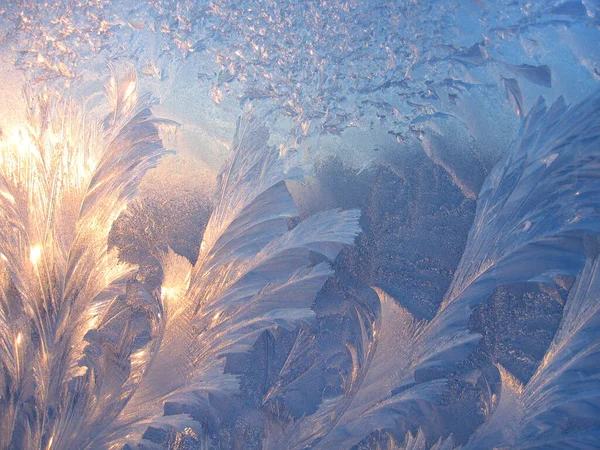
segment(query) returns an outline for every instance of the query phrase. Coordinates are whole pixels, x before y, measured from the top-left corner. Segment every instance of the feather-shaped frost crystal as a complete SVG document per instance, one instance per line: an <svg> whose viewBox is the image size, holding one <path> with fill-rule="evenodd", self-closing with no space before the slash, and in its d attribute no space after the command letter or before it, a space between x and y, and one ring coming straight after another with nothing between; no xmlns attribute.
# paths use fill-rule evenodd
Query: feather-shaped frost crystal
<svg viewBox="0 0 600 450"><path fill-rule="evenodd" d="M276 421L268 426L265 446L269 448L351 448L376 430L394 429L406 432L405 448L428 448L421 429L415 439L409 432L436 425L435 405L446 386L439 375L421 382L416 373L447 373L473 350L481 336L469 332L467 325L473 307L486 301L495 287L506 284L530 281L552 284L556 275L577 274L584 264L586 239L598 234L598 156L600 95L596 95L569 109L561 97L549 110L541 99L525 119L519 138L487 177L479 196L475 219L463 257L438 313L429 321L419 321L382 290L376 288L381 306L377 319L371 323L359 304L355 309L359 318L362 352L353 352L352 379L340 396L324 400L315 413L283 425ZM597 243L592 246L595 256L583 269L566 305L562 325L536 374L525 388L502 367L502 398L489 419L467 444L468 448L494 448L526 441L530 448L539 437L551 448L573 445L583 448L598 437L597 427L590 427L580 432L561 434L555 427L571 418L596 425L598 416L598 367L593 358L597 355L598 264ZM584 381L589 394L571 395L574 380ZM452 448L452 437L442 436L432 448Z"/></svg>
<svg viewBox="0 0 600 450"><path fill-rule="evenodd" d="M159 341L154 358L139 387L120 415L110 426L101 443L125 443L143 439L145 429L163 427L181 432L190 426L190 416L186 413L164 416L164 404L178 405L180 412L200 407L211 411L210 396L237 393L238 378L224 373L224 355L247 351L263 331L277 327L291 328L311 320L314 314L310 307L315 296L332 272L327 262L311 264L311 254L320 253L326 259L333 260L343 245L351 244L359 231L358 222L359 212L333 210L313 215L290 230L287 219L297 215L296 207L285 185L286 180L300 175L286 172L278 150L267 145L268 131L256 120L239 122L231 158L219 176L215 208L205 231L198 260L194 267L172 252L164 256L162 263L165 276L161 292L163 316Z"/></svg>
<svg viewBox="0 0 600 450"><path fill-rule="evenodd" d="M220 176L215 209L204 234L200 255L195 265L171 251L160 258L164 276L160 292L154 295L135 279L136 268L119 261L115 251L109 251L107 241L111 226L130 201L145 172L156 165L165 153L157 131L165 122L152 117L148 97L138 97L136 75L132 72L122 79L112 77L106 87L112 111L103 123L89 121L72 104L43 97L30 101L29 128L20 132L15 141L3 144L0 171L1 256L2 281L0 292L1 373L0 448L116 448L135 441L157 445L143 438L148 427L159 427L193 435L201 426L186 413L164 415L167 402L182 408L210 406L209 394L237 392L237 378L224 373L224 355L248 350L262 331L277 327L291 328L312 319L311 301L332 272L329 264L344 245L351 244L358 232L359 212L334 210L317 214L290 229L288 219L298 215L285 181L300 176L297 172L286 172L278 151L267 145L268 130L254 120L240 122L231 158ZM313 265L313 254L321 254L324 261Z"/></svg>
<svg viewBox="0 0 600 450"><path fill-rule="evenodd" d="M18 130L13 137L2 142L0 169L0 242L2 281L0 292L1 373L2 399L0 410L0 448L84 448L93 434L116 416L135 383L124 376L130 369L118 367L124 361L133 368L129 355L133 350L134 331L127 328L111 354L94 353L94 336L116 311L125 298L138 288L132 280L136 268L120 262L115 251L108 251L107 238L112 224L134 194L145 172L156 165L165 153L152 117L147 96L124 103L123 92L138 91L136 74L130 74L124 79L110 78L115 91L108 91L113 113L105 123L90 120L70 102L41 95L26 94L28 102L28 128ZM156 305L147 298L144 308L155 309ZM132 87L123 90L123 83Z"/></svg>

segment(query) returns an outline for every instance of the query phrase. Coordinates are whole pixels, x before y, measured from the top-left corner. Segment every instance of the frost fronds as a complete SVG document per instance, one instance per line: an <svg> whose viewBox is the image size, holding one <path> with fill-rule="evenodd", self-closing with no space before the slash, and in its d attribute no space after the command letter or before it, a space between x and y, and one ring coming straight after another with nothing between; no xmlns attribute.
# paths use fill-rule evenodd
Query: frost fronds
<svg viewBox="0 0 600 450"><path fill-rule="evenodd" d="M352 352L354 362L351 379L340 397L324 401L316 413L280 428L269 426L267 443L273 448L273 443L292 442L290 448L350 448L374 431L390 427L415 429L431 418L430 409L444 387L443 379L418 384L415 374L432 369L449 370L468 355L478 342L479 336L468 331L467 325L472 309L486 300L497 286L525 281L551 282L557 274L576 274L584 262L584 236L599 231L600 223L597 202L600 186L599 178L600 160L595 150L600 140L600 95L596 95L569 110L561 98L547 111L543 101L539 101L525 120L519 138L501 162L493 169L481 190L475 219L463 257L440 309L432 320L419 322L387 295L379 290L382 311L376 322L371 324L361 313L362 352ZM502 399L495 409L499 414L487 422L492 441L500 441L512 426L507 414L514 414L522 398L534 397L504 370ZM555 387L556 397L543 395L547 408L564 413L561 405L571 397ZM452 442L450 438L434 444L440 448L452 448ZM592 412L573 413L573 417L583 414L588 421ZM588 351L595 351L593 341L587 340ZM537 374L529 385L539 383Z"/></svg>
<svg viewBox="0 0 600 450"><path fill-rule="evenodd" d="M155 166L164 154L149 108L149 97L137 98L137 78L129 76L121 80L110 78L117 91L109 93L113 110L105 124L89 119L71 103L44 94L38 97L27 92L28 126L1 143L0 174L0 256L4 278L0 287L1 359L0 448L84 448L92 437L116 416L137 383L145 365L144 347L139 338L135 320L142 320L138 312L156 309L156 303L139 285L128 283L137 268L119 262L115 253L107 250L107 238L112 224L134 194L145 172ZM115 335L112 327L126 316L130 319ZM146 320L150 335L154 324Z"/></svg>
<svg viewBox="0 0 600 450"><path fill-rule="evenodd" d="M464 327L472 309L486 300L495 287L505 284L527 281L551 282L556 274L576 274L584 263L583 234L597 232L600 227L597 199L600 192L598 177L600 158L595 150L600 142L600 93L569 109L561 97L548 109L540 98L524 121L519 137L501 162L494 167L484 183L479 196L476 215L463 256L450 288L444 299L438 318L445 321L439 333L446 333Z"/></svg>
<svg viewBox="0 0 600 450"><path fill-rule="evenodd" d="M316 448L350 448L376 429L386 429L394 426L400 418L407 425L425 415L431 415L431 404L435 402L446 386L445 380L439 380L418 384L414 383L414 372L419 366L423 357L424 343L422 339L423 322L416 321L408 311L382 291L377 290L381 303L381 312L379 320L373 327L373 340L365 356L366 360L356 370L360 375L356 383L355 392L332 429L318 444Z"/></svg>
<svg viewBox="0 0 600 450"><path fill-rule="evenodd" d="M431 325L437 327L432 336L433 340L443 340L464 332L472 308L485 301L496 286L526 281L553 283L554 277L560 274L576 275L585 262L586 233L597 234L600 226L597 200L600 189L599 177L600 159L596 151L600 138L600 94L568 109L561 97L548 111L541 99L525 119L518 139L504 159L495 166L483 185L478 202L476 216L463 257L440 310ZM558 381L557 377L573 373L561 364L571 364L559 357L557 343L566 332L572 336L563 342L571 342L576 326L567 324L589 319L590 310L581 315L569 310L580 306L585 295L597 296L598 285L586 294L579 292L577 300L573 300L574 292L570 295L561 327L542 364L527 386L523 386L501 367L502 392L493 414L469 442L470 448L500 447L503 442L518 443L514 429L525 431L521 416L535 417L535 410L539 408L541 422L531 423L527 432L520 435L524 443L529 433L538 436L541 430L533 432L536 426L543 426L543 420L557 420L561 413L554 408L573 399L568 378ZM588 351L595 352L596 346L589 337L575 342L588 345L577 350L582 358ZM594 276L589 260L578 282L589 285ZM457 349L452 358L460 358L465 353ZM568 360L570 351L562 354ZM573 409L573 417L579 417Z"/></svg>
<svg viewBox="0 0 600 450"><path fill-rule="evenodd" d="M463 359L473 346L464 344L478 335L468 335L466 328L472 309L486 300L497 286L527 281L553 282L554 275L563 274L576 274L584 261L584 234L597 232L600 227L599 213L595 206L600 189L597 173L600 167L600 159L594 150L600 141L600 95L596 95L569 109L561 98L548 110L540 99L525 120L518 139L502 161L496 165L484 183L478 200L475 220L470 232L466 248L450 288L438 313L428 326L428 332L434 354L442 347L444 352L438 354L448 363ZM432 359L431 363L434 367L439 363Z"/></svg>
<svg viewBox="0 0 600 450"><path fill-rule="evenodd" d="M471 438L466 448L488 448L502 446L514 448L588 448L592 442L597 442L600 428L600 370L597 363L600 352L600 344L597 339L600 322L600 258L596 255L587 261L568 297L560 327L542 362L529 382L524 387L504 369L499 366L502 381L500 398L491 416ZM565 429L569 422L586 424L583 428Z"/></svg>
<svg viewBox="0 0 600 450"><path fill-rule="evenodd" d="M415 383L414 375L428 359L432 350L427 342L426 321L416 321L409 312L383 291L376 289L380 299L381 310L375 323L370 323L366 315L360 309L356 309L361 331L360 345L349 347L353 360L353 366L344 387L344 393L339 397L325 400L316 413L288 425L283 433L279 433L275 427L269 431L280 435L278 440L270 435L267 440L268 448L278 448L285 442L291 442L290 448L351 448L374 431L395 427L399 421L406 430L418 425L424 416L432 417L435 412L434 405L446 387L446 380L435 380L423 383Z"/></svg>
<svg viewBox="0 0 600 450"><path fill-rule="evenodd" d="M312 319L314 314L310 307L315 296L332 272L327 262L312 264L311 253L319 253L332 262L343 245L351 244L359 231L358 222L359 212L333 210L314 215L292 229L288 229L288 218L297 215L296 207L285 185L285 179L298 178L298 174L286 173L278 151L267 145L268 130L256 120L239 122L231 158L220 175L213 213L205 231L198 260L191 270L173 253L163 259L164 282L162 308L164 314L159 343L151 365L138 390L100 443L118 444L138 441L149 426L160 427L166 403L178 405L182 408L199 406L211 410L209 396L237 392L237 378L224 373L224 356L230 353L245 352L253 345L260 333L276 327L293 328ZM171 416L174 424L176 416L181 418L180 432L190 418L184 413Z"/></svg>

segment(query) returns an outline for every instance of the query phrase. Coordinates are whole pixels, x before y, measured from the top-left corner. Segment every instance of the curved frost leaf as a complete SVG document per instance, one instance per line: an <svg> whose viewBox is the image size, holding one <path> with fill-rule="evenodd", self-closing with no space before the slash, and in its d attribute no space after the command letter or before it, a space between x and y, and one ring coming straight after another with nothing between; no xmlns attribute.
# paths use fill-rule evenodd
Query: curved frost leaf
<svg viewBox="0 0 600 450"><path fill-rule="evenodd" d="M465 250L452 284L432 325L438 328L431 338L437 341L450 340L454 333L464 333L472 309L485 300L498 285L528 281L546 281L558 274L576 274L584 262L583 239L585 232L597 232L600 227L600 214L596 204L600 190L600 155L596 151L600 138L600 93L569 109L561 97L548 110L541 98L524 121L518 138L504 158L493 169L484 183L479 196L476 215ZM453 356L457 360L466 355L458 350Z"/></svg>
<svg viewBox="0 0 600 450"><path fill-rule="evenodd" d="M338 448L350 448L375 430L394 426L397 420L401 419L408 424L421 418L425 412L430 412L430 405L435 402L446 386L446 380L438 380L414 385L414 371L419 365L422 359L423 345L422 336L424 322L416 321L408 311L382 291L377 290L381 303L381 313L379 321L374 325L373 334L376 347L372 348L366 356L370 360L365 366L359 389L351 399L334 427L318 444L317 448L325 448L332 445Z"/></svg>
<svg viewBox="0 0 600 450"><path fill-rule="evenodd" d="M136 76L131 74L120 80L111 77L113 113L103 124L89 119L70 102L30 95L26 99L28 103L28 130L19 134L17 144L3 145L0 166L0 257L5 278L0 285L2 291L1 316L7 325L1 336L7 344L9 357L1 356L7 375L2 381L5 386L1 412L0 446L24 448L84 448L103 426L114 418L138 381L147 360L138 353L151 340L151 334L141 337L130 329L120 329L118 333L109 332L109 324L127 315L134 327L137 308L153 310L157 303L145 294L128 292L127 282L133 275L135 267L120 263L114 253L108 251L107 238L112 224L131 198L146 171L155 166L165 153L152 120L148 98L138 99ZM94 335L104 337L93 345Z"/></svg>
<svg viewBox="0 0 600 450"><path fill-rule="evenodd" d="M414 373L427 358L430 351L427 341L425 321L416 321L409 312L383 291L376 289L381 302L381 310L378 320L371 326L373 341L369 340L365 318L359 313L363 346L362 352L354 351L354 366L342 397L325 400L316 413L290 425L282 432L273 427L270 431L279 437L267 436L266 445L276 448L286 441L291 448L351 448L374 431L394 427L400 420L405 430L411 428L433 411L432 407L446 387L446 380L438 380L417 384L414 380Z"/></svg>
<svg viewBox="0 0 600 450"><path fill-rule="evenodd" d="M215 208L206 229L197 263L191 270L168 256L163 264L166 277L162 287L164 312L160 346L142 383L110 431L108 440L113 443L123 443L141 437L139 431L159 420L167 403L204 407L209 404L208 394L229 393L237 391L237 378L224 373L224 356L229 353L247 351L261 333L275 327L292 328L311 319L315 313L309 308L315 296L332 272L327 261L312 266L311 252L317 252L333 260L343 245L351 244L358 233L359 211L329 211L310 217L292 229L288 230L288 219L298 213L284 182L288 178L278 152L267 145L268 131L257 120L239 121L231 159L219 176ZM131 433L132 426L139 432Z"/></svg>
<svg viewBox="0 0 600 450"><path fill-rule="evenodd" d="M230 160L219 175L219 182L215 198L215 207L203 236L200 254L192 275L192 285L203 285L202 281L213 267L225 266L229 263L241 264L245 257L251 257L275 237L287 232L287 218L297 215L297 209L283 182L290 177L285 173L283 161L277 150L267 145L269 134L265 126L257 120L239 120L237 127Z"/></svg>
<svg viewBox="0 0 600 450"><path fill-rule="evenodd" d="M523 448L571 448L585 448L585 443L597 438L600 421L600 372L597 362L600 355L600 344L597 338L600 327L600 259L597 254L588 260L571 291L564 309L562 322L552 343L537 371L526 385L522 386L501 367L502 388L499 401L492 415L470 440L465 448L483 448L507 445ZM571 422L577 431L563 430L567 422ZM578 431L576 426L584 426Z"/></svg>

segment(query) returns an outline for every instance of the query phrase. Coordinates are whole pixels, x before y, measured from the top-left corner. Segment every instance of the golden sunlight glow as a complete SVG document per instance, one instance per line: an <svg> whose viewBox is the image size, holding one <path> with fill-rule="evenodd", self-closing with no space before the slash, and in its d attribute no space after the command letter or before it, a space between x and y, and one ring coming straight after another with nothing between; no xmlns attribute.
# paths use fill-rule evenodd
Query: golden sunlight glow
<svg viewBox="0 0 600 450"><path fill-rule="evenodd" d="M7 132L2 140L0 140L0 170L9 181L11 180L19 185L26 185L31 183L36 176L39 162L39 153L29 133L24 128L18 127ZM0 195L13 204L17 202L12 193L0 189Z"/></svg>
<svg viewBox="0 0 600 450"><path fill-rule="evenodd" d="M16 341L16 345L18 346L22 343L23 337L22 331L17 334Z"/></svg>
<svg viewBox="0 0 600 450"><path fill-rule="evenodd" d="M172 298L176 295L177 289L178 288L163 286L161 288L161 298L164 299L168 298Z"/></svg>
<svg viewBox="0 0 600 450"><path fill-rule="evenodd" d="M32 156L34 156L36 148L29 134L24 128L17 127L5 132L0 142L0 165L4 174L12 178L17 179L24 174L29 174L35 165ZM15 200L11 193L0 190L0 195L14 204Z"/></svg>
<svg viewBox="0 0 600 450"><path fill-rule="evenodd" d="M72 105L57 103L56 120L51 120L39 143L26 128L20 127L5 130L0 140L0 171L22 189L32 192L43 188L42 178L50 178L59 181L52 186L53 191L42 195L63 196L56 189L75 192L88 186L98 159L97 153L101 140L97 137L101 130L95 122L87 122ZM11 192L0 188L0 199L4 198L13 204L16 200ZM66 126L65 122L60 117L69 118Z"/></svg>
<svg viewBox="0 0 600 450"><path fill-rule="evenodd" d="M190 283L191 270L191 266L189 262L185 257L178 255L171 250L163 256L161 263L164 273L164 280L161 289L161 297L164 303L165 310L168 311L166 316L172 318L177 315L177 312L181 306Z"/></svg>
<svg viewBox="0 0 600 450"><path fill-rule="evenodd" d="M93 329L96 327L98 320L99 319L97 315L95 315L89 319L88 320L87 325L87 329Z"/></svg>
<svg viewBox="0 0 600 450"><path fill-rule="evenodd" d="M193 429L189 427L185 427L184 430L184 434L192 437L197 439L198 437L198 436Z"/></svg>
<svg viewBox="0 0 600 450"><path fill-rule="evenodd" d="M131 354L131 358L132 362L138 361L138 363L141 361L145 360L148 354L148 353L147 349L142 349L138 351Z"/></svg>
<svg viewBox="0 0 600 450"><path fill-rule="evenodd" d="M15 198L9 193L2 190L0 190L0 195L4 197L6 199L11 203L14 204L15 202Z"/></svg>
<svg viewBox="0 0 600 450"><path fill-rule="evenodd" d="M137 80L131 80L127 86L125 90L123 95L124 105L123 104L124 110L128 111L133 108L137 101Z"/></svg>
<svg viewBox="0 0 600 450"><path fill-rule="evenodd" d="M211 322L210 327L214 327L218 325L224 321L221 317L222 316L221 312L216 312L212 318Z"/></svg>
<svg viewBox="0 0 600 450"><path fill-rule="evenodd" d="M135 91L137 83L135 82L137 81L130 81L130 82L127 87L124 94L124 97L127 98Z"/></svg>
<svg viewBox="0 0 600 450"><path fill-rule="evenodd" d="M7 146L13 146L23 155L30 153L35 147L35 145L26 129L22 127L16 127L6 133L8 136L8 138L4 140Z"/></svg>
<svg viewBox="0 0 600 450"><path fill-rule="evenodd" d="M42 248L40 244L37 244L30 247L30 261L34 266L38 264L39 261L41 256Z"/></svg>

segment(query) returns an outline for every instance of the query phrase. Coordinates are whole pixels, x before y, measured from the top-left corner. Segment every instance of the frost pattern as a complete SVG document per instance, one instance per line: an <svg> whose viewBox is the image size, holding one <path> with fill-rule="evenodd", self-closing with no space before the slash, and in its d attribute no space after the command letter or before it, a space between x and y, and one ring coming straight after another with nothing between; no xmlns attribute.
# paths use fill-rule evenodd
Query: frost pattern
<svg viewBox="0 0 600 450"><path fill-rule="evenodd" d="M295 224L298 210L285 182L304 179L299 169L286 170L278 150L268 145L269 131L258 119L244 118L238 124L230 159L219 176L214 209L204 233L196 264L170 250L159 256L163 278L159 292L151 292L136 276L136 267L123 263L106 243L113 223L130 202L144 174L165 155L157 130L177 124L152 117L149 97L138 97L137 75L132 71L120 78L113 74L106 86L111 112L103 122L90 121L70 103L29 93L28 128L3 146L0 167L0 326L1 448L177 448L183 435L202 444L210 422L218 422L218 403L233 400L239 391L239 377L225 370L228 355L247 353L266 332L301 329L276 381L268 389L264 403L295 387L294 365L303 363L310 351L313 300L334 271L330 265L344 246L351 245L359 232L359 210L318 212ZM501 381L499 401L490 396L488 417L464 447L587 448L598 440L598 280L599 182L600 94L570 108L560 98L548 109L540 98L523 121L518 139L487 177L478 197L477 209L464 254L439 310L430 320L416 320L401 298L395 299L376 286L377 306L358 298L343 312L356 328L356 337L343 343L352 365L342 378L340 395L321 398L317 411L294 420L260 409L265 425L263 448L351 448L366 441L374 433L393 429L404 437L403 445L390 435L389 448L452 448L454 439L437 431L438 409L453 371L472 351L481 337L467 329L472 310L487 301L496 287L521 282L556 285L564 275L578 277L566 303L560 328L535 375L524 385L498 364ZM543 85L549 84L545 70L513 65L509 71ZM167 437L159 445L154 430L164 430ZM296 378L313 374L314 366L309 364ZM204 439L205 445L219 446L217 436ZM478 58L473 48L461 57Z"/></svg>
<svg viewBox="0 0 600 450"><path fill-rule="evenodd" d="M465 448L483 448L505 446L512 448L589 448L598 442L600 427L598 412L600 405L600 396L597 361L600 344L597 339L597 335L600 306L600 260L598 256L598 245L596 241L589 248L590 256L568 298L560 327L540 366L529 382L524 386L500 365L501 393L491 416L469 441ZM569 421L586 426L564 428Z"/></svg>
<svg viewBox="0 0 600 450"><path fill-rule="evenodd" d="M44 98L31 103L28 138L3 150L0 183L2 223L2 274L0 319L2 375L1 448L111 448L135 441L156 445L142 438L149 425L191 433L200 426L186 413L164 415L167 403L185 409L192 405L209 405L208 394L237 392L237 378L224 373L224 354L247 351L262 331L276 327L292 328L313 318L310 307L315 295L332 272L326 260L333 260L343 245L351 244L358 232L359 212L334 210L314 215L290 229L288 219L298 214L284 181L302 176L294 171L286 173L278 152L267 145L268 131L255 120L240 121L231 159L220 176L216 207L204 234L200 255L194 267L172 251L162 257L164 279L159 299L135 279L135 268L120 262L106 246L112 224L127 205L145 172L156 165L165 152L158 137L158 127L176 125L151 117L148 97L138 98L136 73L132 72L121 80L111 76L106 89L112 111L103 124L87 124L70 104L56 104ZM321 254L325 261L313 265L314 254Z"/></svg>
<svg viewBox="0 0 600 450"><path fill-rule="evenodd" d="M145 320L144 326L151 329L156 324L143 316L156 310L156 303L132 279L136 268L120 262L115 252L109 252L106 243L111 224L131 199L145 172L156 165L165 153L158 137L156 121L151 116L148 97L137 98L137 77L132 72L121 80L111 76L108 94L113 111L103 124L89 120L70 103L44 96L38 99L29 97L28 126L16 141L3 145L0 169L0 251L2 278L0 293L1 372L0 383L2 387L0 447L35 448L66 447L83 448L94 433L115 417L137 385L137 376L129 377L128 372L143 371L145 361L139 356L149 349L134 326L134 320ZM119 339L110 343L103 338L119 316L128 316ZM127 301L138 309L126 308Z"/></svg>
<svg viewBox="0 0 600 450"><path fill-rule="evenodd" d="M374 324L356 307L363 343L353 351L353 368L342 397L325 400L315 414L279 428L272 425L266 441L267 448L280 448L283 442L294 442L288 448L351 448L376 430L395 428L413 430L431 425L435 420L435 404L444 388L443 378L421 381L415 374L433 369L446 373L467 356L481 337L469 332L467 326L472 309L486 300L497 286L524 281L557 284L557 275L576 275L582 269L590 237L598 233L599 156L594 150L600 139L600 95L596 95L569 109L561 98L548 110L541 98L524 121L519 138L486 179L478 199L476 216L463 257L438 313L431 321L417 321L393 299L377 288L381 309ZM557 426L567 418L585 423L597 420L598 367L595 362L597 329L594 325L598 305L596 279L597 262L591 261L585 266L565 308L563 323L543 362L525 390L501 367L503 393L495 412L469 444L467 448L493 448L504 445L532 445L550 434L549 446L579 445L583 449L597 438L597 428L571 434L560 434ZM427 448L420 431L416 438L407 435L405 447ZM512 422L522 420L520 434L512 435ZM583 393L578 394L581 382L590 384ZM448 439L435 445L451 447Z"/></svg>

